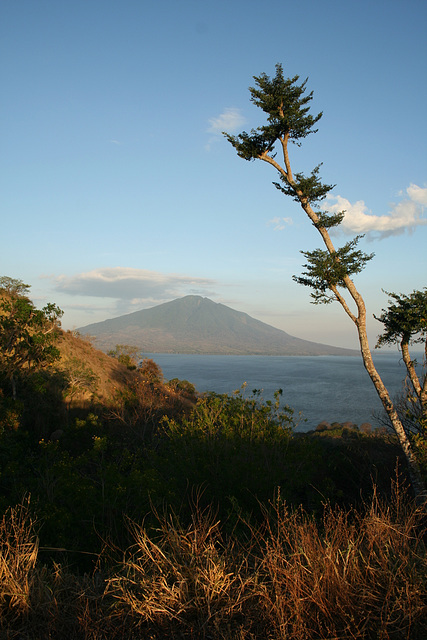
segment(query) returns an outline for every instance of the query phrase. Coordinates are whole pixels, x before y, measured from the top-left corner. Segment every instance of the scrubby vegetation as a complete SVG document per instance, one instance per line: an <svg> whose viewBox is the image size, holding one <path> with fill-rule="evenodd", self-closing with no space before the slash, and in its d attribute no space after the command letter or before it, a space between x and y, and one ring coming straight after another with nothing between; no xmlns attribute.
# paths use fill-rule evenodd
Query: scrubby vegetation
<svg viewBox="0 0 427 640"><path fill-rule="evenodd" d="M49 336L46 362L38 349L38 360L12 368L13 350L9 351L7 375L0 373L0 638L38 639L165 638L247 639L426 638L426 592L425 513L413 502L399 445L392 433L347 425L322 425L312 434L296 433L294 412L281 402L280 391L273 401L264 401L259 393L247 396L244 388L232 395L210 394L199 397L189 381L165 381L158 365L147 358L139 364L132 349L120 344L110 357L94 349L88 341L59 329L58 318L44 317L28 332L27 341L31 347L35 329Z"/></svg>

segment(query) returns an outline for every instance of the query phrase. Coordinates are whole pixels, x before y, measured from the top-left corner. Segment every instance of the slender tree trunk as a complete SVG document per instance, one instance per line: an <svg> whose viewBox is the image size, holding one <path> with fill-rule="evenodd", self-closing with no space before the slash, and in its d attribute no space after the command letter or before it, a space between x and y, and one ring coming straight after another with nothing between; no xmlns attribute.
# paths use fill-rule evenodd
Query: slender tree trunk
<svg viewBox="0 0 427 640"><path fill-rule="evenodd" d="M400 345L403 359L411 382L414 390L419 399L421 399L422 388L415 370L414 364L410 357L408 341L406 340L402 340Z"/></svg>
<svg viewBox="0 0 427 640"><path fill-rule="evenodd" d="M425 413L427 409L427 375L422 383L421 383L415 369L414 363L410 357L408 341L409 340L403 339L400 344L403 359L413 388L420 402L422 412Z"/></svg>

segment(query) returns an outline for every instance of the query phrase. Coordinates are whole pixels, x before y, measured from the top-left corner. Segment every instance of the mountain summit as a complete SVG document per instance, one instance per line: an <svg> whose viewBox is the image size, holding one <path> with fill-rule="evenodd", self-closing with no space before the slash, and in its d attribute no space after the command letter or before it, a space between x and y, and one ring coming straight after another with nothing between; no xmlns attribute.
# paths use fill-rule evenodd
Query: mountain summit
<svg viewBox="0 0 427 640"><path fill-rule="evenodd" d="M147 309L85 326L77 330L82 334L88 334L94 337L96 345L103 350L108 350L118 344L130 344L138 347L146 353L228 354L233 355L356 355L356 351L321 344L300 339L220 303L216 303L201 296L188 295L182 298Z"/></svg>

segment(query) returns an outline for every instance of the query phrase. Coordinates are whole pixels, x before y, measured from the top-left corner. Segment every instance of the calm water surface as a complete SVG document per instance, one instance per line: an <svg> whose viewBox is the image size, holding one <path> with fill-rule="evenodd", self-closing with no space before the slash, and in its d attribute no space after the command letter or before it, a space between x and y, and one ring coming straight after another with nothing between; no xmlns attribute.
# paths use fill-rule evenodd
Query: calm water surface
<svg viewBox="0 0 427 640"><path fill-rule="evenodd" d="M243 356L160 354L143 354L154 359L161 368L166 379L178 378L191 381L199 392L212 391L220 393L230 393L247 383L245 395L250 395L253 389L263 389L263 399L272 399L275 390L283 388L283 403L291 406L297 415L300 411L306 420L297 429L306 431L313 428L322 420L343 422L350 421L360 424L364 422L376 423L372 413L381 413L382 407L360 357L326 356L306 357L294 356ZM375 364L385 384L392 395L402 391L406 370L397 352L375 354Z"/></svg>

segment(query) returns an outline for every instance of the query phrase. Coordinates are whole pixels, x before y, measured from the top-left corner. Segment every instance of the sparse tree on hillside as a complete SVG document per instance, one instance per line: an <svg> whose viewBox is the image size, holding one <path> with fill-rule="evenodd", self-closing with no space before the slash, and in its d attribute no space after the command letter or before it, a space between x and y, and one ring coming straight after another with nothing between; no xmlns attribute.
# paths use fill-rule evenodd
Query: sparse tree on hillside
<svg viewBox="0 0 427 640"><path fill-rule="evenodd" d="M60 369L64 374L67 386L65 390L65 395L68 399L70 403L74 397L80 393L95 393L98 381L98 377L86 362L76 357L71 357L63 363Z"/></svg>
<svg viewBox="0 0 427 640"><path fill-rule="evenodd" d="M158 384L163 384L163 373L161 369L157 363L153 360L149 358L144 358L140 366L140 372L142 377L146 382Z"/></svg>
<svg viewBox="0 0 427 640"><path fill-rule="evenodd" d="M409 438L403 427L389 394L374 364L367 336L365 303L351 277L360 272L373 255L362 252L357 246L361 236L357 236L338 249L334 246L329 231L342 223L345 212L332 215L320 209L320 203L335 186L322 183L319 175L320 163L307 175L292 172L289 143L300 146L303 139L316 131L315 126L323 114L311 115L309 106L313 93L306 93L306 80L298 85L299 76L285 79L281 64L276 64L276 75L272 79L264 73L254 77L256 87L250 87L251 101L266 114L267 124L235 136L223 133L237 151L238 156L248 161L258 159L270 164L278 173L280 181L272 183L283 193L293 198L301 207L321 236L326 249L302 252L307 261L303 275L294 278L297 282L311 288L314 303L327 303L338 301L357 329L363 362L398 437L408 463L414 490L418 496L424 493L418 462ZM279 151L282 155L282 165L276 158Z"/></svg>
<svg viewBox="0 0 427 640"><path fill-rule="evenodd" d="M140 353L140 349L136 346L121 344L117 344L113 350L108 351L107 355L116 359L122 364L126 366L128 369L133 370L137 368L137 358Z"/></svg>
<svg viewBox="0 0 427 640"><path fill-rule="evenodd" d="M0 376L9 381L13 397L16 398L16 379L18 374L23 374L38 368L46 366L58 359L60 355L55 344L58 338L59 320L63 313L55 304L49 303L40 310L23 294L28 292L29 286L24 284L19 280L3 277L0 282Z"/></svg>
<svg viewBox="0 0 427 640"><path fill-rule="evenodd" d="M0 289L9 294L25 296L29 292L30 286L26 284L21 280L12 278L8 276L0 276Z"/></svg>

